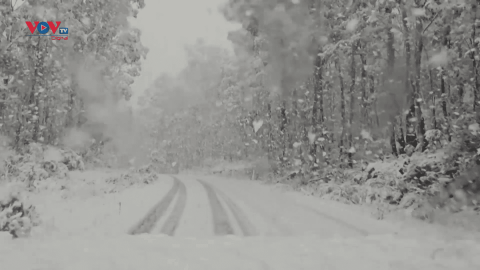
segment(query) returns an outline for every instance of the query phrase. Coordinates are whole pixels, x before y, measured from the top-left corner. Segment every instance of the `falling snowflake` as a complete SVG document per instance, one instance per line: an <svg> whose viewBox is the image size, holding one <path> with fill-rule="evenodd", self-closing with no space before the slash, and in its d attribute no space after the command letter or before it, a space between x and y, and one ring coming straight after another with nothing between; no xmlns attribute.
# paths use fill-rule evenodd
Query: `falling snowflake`
<svg viewBox="0 0 480 270"><path fill-rule="evenodd" d="M373 139L371 135L368 131L364 130L362 130L360 134L363 139L367 139L368 140L373 141Z"/></svg>
<svg viewBox="0 0 480 270"><path fill-rule="evenodd" d="M412 15L418 17L425 16L426 14L425 9L421 8L413 8L412 11Z"/></svg>
<svg viewBox="0 0 480 270"><path fill-rule="evenodd" d="M299 166L302 165L302 161L299 159L294 159L294 164L295 166Z"/></svg>
<svg viewBox="0 0 480 270"><path fill-rule="evenodd" d="M308 135L308 137L310 144L313 144L315 140L316 134L311 132L309 132Z"/></svg>
<svg viewBox="0 0 480 270"><path fill-rule="evenodd" d="M90 19L87 17L83 17L81 20L82 24L87 25L85 26L90 26Z"/></svg>
<svg viewBox="0 0 480 270"><path fill-rule="evenodd" d="M320 36L319 39L320 44L324 44L328 42L328 37L324 36ZM320 53L319 55L321 55ZM327 75L328 77L328 74Z"/></svg>
<svg viewBox="0 0 480 270"><path fill-rule="evenodd" d="M446 49L442 49L440 52L434 55L430 58L429 63L436 66L442 66L447 65L449 61L448 52Z"/></svg>
<svg viewBox="0 0 480 270"><path fill-rule="evenodd" d="M263 120L259 119L261 120L255 121L253 123L254 131L255 133L261 128L263 124Z"/></svg>
<svg viewBox="0 0 480 270"><path fill-rule="evenodd" d="M355 31L356 28L358 24L359 20L357 19L353 19L349 21L346 26L346 30L351 32Z"/></svg>
<svg viewBox="0 0 480 270"><path fill-rule="evenodd" d="M470 124L468 128L470 132L474 135L478 134L480 130L480 125L477 123L473 123L475 124Z"/></svg>

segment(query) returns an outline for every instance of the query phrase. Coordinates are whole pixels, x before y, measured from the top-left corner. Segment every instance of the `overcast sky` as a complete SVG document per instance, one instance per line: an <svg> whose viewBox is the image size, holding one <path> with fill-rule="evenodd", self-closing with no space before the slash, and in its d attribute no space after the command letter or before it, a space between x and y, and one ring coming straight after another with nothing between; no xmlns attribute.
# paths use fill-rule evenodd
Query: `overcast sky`
<svg viewBox="0 0 480 270"><path fill-rule="evenodd" d="M231 45L227 38L228 31L238 28L238 26L227 22L224 18L218 11L218 6L226 2L228 0L183 0L179 1L165 0L146 0L146 7L140 11L136 19L131 20L132 25L138 28L142 31L142 43L150 50L147 56L147 59L143 61L141 76L136 78L135 82L132 88L134 92L131 103L135 107L138 98L143 92L161 73L166 72L171 74L175 74L181 70L186 64L184 46L195 42L197 38L203 38L207 43L231 49Z"/></svg>

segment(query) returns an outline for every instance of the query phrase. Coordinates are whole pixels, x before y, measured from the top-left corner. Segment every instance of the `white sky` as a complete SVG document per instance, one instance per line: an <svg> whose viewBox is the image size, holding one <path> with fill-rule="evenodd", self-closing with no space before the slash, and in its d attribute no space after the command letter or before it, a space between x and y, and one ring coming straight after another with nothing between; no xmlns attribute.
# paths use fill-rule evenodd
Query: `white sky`
<svg viewBox="0 0 480 270"><path fill-rule="evenodd" d="M227 38L228 31L238 28L238 26L227 22L222 15L218 11L219 6L228 0L146 0L146 7L140 11L136 19L131 19L131 24L142 31L142 44L150 49L146 60L143 60L141 76L136 78L135 82L132 86L133 92L133 96L131 102L132 106L136 108L138 96L141 96L145 89L148 88L159 75L164 72L175 74L181 70L186 64L184 46L193 43L199 38L203 38L206 43L231 49L231 45Z"/></svg>

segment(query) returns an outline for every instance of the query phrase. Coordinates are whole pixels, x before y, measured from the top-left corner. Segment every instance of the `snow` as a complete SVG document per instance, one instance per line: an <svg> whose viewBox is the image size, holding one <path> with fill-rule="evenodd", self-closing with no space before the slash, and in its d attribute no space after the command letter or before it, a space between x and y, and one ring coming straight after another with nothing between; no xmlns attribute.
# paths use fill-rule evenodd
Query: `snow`
<svg viewBox="0 0 480 270"><path fill-rule="evenodd" d="M131 236L125 233L133 226L171 189L173 180L170 176L161 176L157 182L147 186L133 186L119 193L105 194L98 192L87 183L78 187L78 193L71 193L67 199L62 199L61 194L43 193L32 195L31 200L38 205L39 211L45 221L29 238L13 240L0 233L0 269L32 270L139 269L250 269L370 269L480 269L480 246L473 234L463 237L447 238L432 226L401 222L379 221L372 219L364 208L327 201L293 192L281 192L270 187L250 181L234 180L219 177L195 175L177 175L187 189L186 206L174 237L159 234L160 226L172 210L178 196L174 200L151 234ZM224 236L214 236L212 232L212 215L206 192L197 179L203 180L210 184L221 198L227 197L243 210L249 220L256 228L256 236L241 237L238 226L232 224L236 235ZM83 172L77 179L84 177L101 179L105 177L96 172ZM227 211L231 221L233 214Z"/></svg>
<svg viewBox="0 0 480 270"><path fill-rule="evenodd" d="M86 171L84 172L71 172L70 184L68 190L55 193L51 191L49 193L31 194L29 200L36 208L44 222L33 234L41 235L46 233L50 234L73 235L87 233L121 234L127 231L150 210L153 205L163 197L170 188L172 180L167 176L163 176L155 183L145 187L133 186L119 193L106 194L102 191L109 191L108 185L103 181L109 176L114 176L120 174L115 172ZM88 178L90 181L81 181Z"/></svg>
<svg viewBox="0 0 480 270"><path fill-rule="evenodd" d="M351 238L349 239L337 237L327 241L318 237L301 237L249 238L229 237L202 239L198 238L175 238L158 235L144 235L137 237L124 235L117 237L83 237L59 238L45 240L37 239L16 241L0 246L0 253L2 257L2 265L7 269L62 269L66 270L95 269L211 269L331 269L475 269L474 263L478 262L466 260L466 255L473 255L474 250L466 250L470 246L438 249L443 243L436 241L423 242L420 247L417 240L400 238L390 235L379 237ZM21 251L14 254L13 250ZM457 254L451 251L459 251Z"/></svg>
<svg viewBox="0 0 480 270"><path fill-rule="evenodd" d="M180 225L175 232L175 236L188 237L193 237L198 236L209 237L213 236L213 231L211 231L212 225L212 217L209 204L208 205L207 195L198 181L190 181L186 183L187 187L187 200L183 215L180 221ZM161 228L160 224L163 224L163 222L171 211L171 209L169 209L164 217L159 221L157 226L154 228L153 233L159 233ZM172 208L175 203L174 200L170 208Z"/></svg>

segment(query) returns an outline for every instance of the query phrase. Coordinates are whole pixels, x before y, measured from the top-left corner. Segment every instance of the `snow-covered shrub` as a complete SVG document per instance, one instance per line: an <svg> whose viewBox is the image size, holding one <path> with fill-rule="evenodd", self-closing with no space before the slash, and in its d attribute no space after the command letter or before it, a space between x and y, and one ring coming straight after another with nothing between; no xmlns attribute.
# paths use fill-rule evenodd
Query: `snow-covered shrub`
<svg viewBox="0 0 480 270"><path fill-rule="evenodd" d="M81 156L76 153L73 150L67 149L61 151L62 153L63 159L61 162L66 165L69 170L84 170L85 166Z"/></svg>
<svg viewBox="0 0 480 270"><path fill-rule="evenodd" d="M145 166L139 169L132 169L127 172L117 176L110 177L105 181L110 184L114 184L114 188L105 192L107 193L113 193L118 192L128 187L135 185L147 185L152 183L158 180L158 175L154 169L150 166Z"/></svg>
<svg viewBox="0 0 480 270"><path fill-rule="evenodd" d="M8 167L7 160L9 156L13 155L13 150L12 150L7 147L9 139L5 137L0 135L0 182L2 179L7 180L4 178L8 177Z"/></svg>
<svg viewBox="0 0 480 270"><path fill-rule="evenodd" d="M430 209L441 205L433 200L443 192L445 182L459 181L449 174L448 167L445 167L445 161L448 155L443 152L436 152L435 154L415 153L410 157L406 155L396 158L373 162L365 166L360 166L350 170L340 169L333 167L327 167L323 169L323 174L314 181L310 180L308 186L299 188L304 192L315 195L350 204L371 204L378 207L374 214L378 218L383 218L384 214L393 210L406 209L415 217L426 219L430 218ZM459 192L457 188L456 191L447 192L447 200L455 200L447 204L449 210L451 205L458 205L462 195L468 194L468 192ZM462 198L473 198L467 195ZM460 199L455 199L456 195ZM475 178L471 175L470 179ZM451 194L454 198L450 199ZM474 184L470 183L470 187Z"/></svg>
<svg viewBox="0 0 480 270"><path fill-rule="evenodd" d="M275 165L274 162L269 161L267 157L263 157L257 159L252 162L252 166L251 166L253 171L252 173L254 177L254 180L258 179L265 180L271 180L273 177Z"/></svg>
<svg viewBox="0 0 480 270"><path fill-rule="evenodd" d="M33 226L36 226L40 224L40 220L34 206L28 205L22 195L22 186L18 185L13 185L6 187L0 187L0 231L8 231L14 238L21 237L28 237Z"/></svg>
<svg viewBox="0 0 480 270"><path fill-rule="evenodd" d="M29 163L25 163L18 165L17 169L19 172L17 176L16 175L16 180L27 184L28 187L32 187L38 182L46 179L49 175L47 171L43 168L42 164L40 164L32 162L27 162Z"/></svg>
<svg viewBox="0 0 480 270"><path fill-rule="evenodd" d="M119 158L117 153L111 149L108 150L106 146L108 145L112 145L112 143L107 143L107 145L102 144L102 145L97 144L93 144L91 147L84 151L80 155L83 160L84 160L85 164L88 168L115 168L119 167Z"/></svg>
<svg viewBox="0 0 480 270"><path fill-rule="evenodd" d="M430 129L432 130L427 130L425 133L425 139L428 143L428 147L431 149L435 149L440 148L445 144L444 136L441 130L435 129Z"/></svg>
<svg viewBox="0 0 480 270"><path fill-rule="evenodd" d="M134 170L136 172L142 174L148 174L156 172L159 169L154 164L150 163L148 164L143 166L139 168Z"/></svg>
<svg viewBox="0 0 480 270"><path fill-rule="evenodd" d="M475 115L466 114L461 116L453 122L452 140L445 149L446 155L442 165L442 172L443 176L439 178L441 183L437 184L437 189L431 201L434 207L441 207L449 210L455 212L461 211L461 209L470 208L480 210L480 126Z"/></svg>
<svg viewBox="0 0 480 270"><path fill-rule="evenodd" d="M65 150L49 146L48 146L33 143L20 152L8 157L5 163L7 169L6 173L8 176L10 182L24 183L27 188L31 191L47 188L47 186L52 186L54 180L65 179L69 177L68 171L77 169L81 170L84 168L83 162L77 154L70 150ZM48 179L49 179L49 183L43 183Z"/></svg>
<svg viewBox="0 0 480 270"><path fill-rule="evenodd" d="M47 169L50 171L64 170L65 166L69 170L84 170L84 164L82 158L72 150L68 149L60 149L49 146L32 143L23 151L9 156L6 161L9 169L9 173L18 174L23 170L34 167L40 169Z"/></svg>

